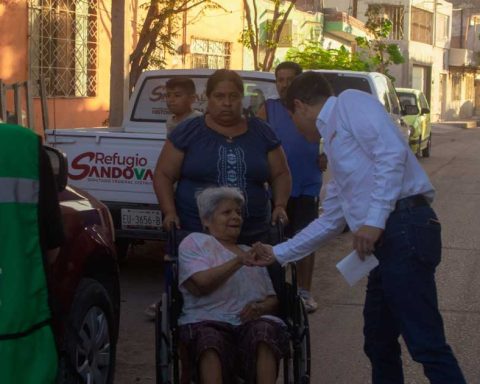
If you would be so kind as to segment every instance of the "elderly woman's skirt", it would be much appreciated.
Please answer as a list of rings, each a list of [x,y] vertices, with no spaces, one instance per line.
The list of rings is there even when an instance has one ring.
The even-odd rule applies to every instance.
[[[180,335],[181,349],[186,359],[182,359],[182,364],[198,368],[198,361],[201,353],[209,349],[215,350],[220,357],[224,383],[228,383],[233,376],[239,376],[249,383],[255,383],[256,375],[256,350],[259,342],[264,342],[270,347],[277,361],[277,368],[280,360],[288,352],[288,332],[285,326],[274,320],[267,318],[260,318],[238,326],[227,323],[214,321],[207,321],[180,326]],[[182,382],[187,382],[188,378],[182,376]]]

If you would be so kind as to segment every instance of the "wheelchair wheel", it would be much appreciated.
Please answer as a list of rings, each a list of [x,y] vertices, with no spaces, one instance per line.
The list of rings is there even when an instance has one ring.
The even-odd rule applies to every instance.
[[[310,339],[308,316],[303,301],[299,298],[297,305],[297,326],[296,333],[293,338],[293,362],[294,384],[306,384],[310,383],[311,362]]]
[[[172,338],[169,325],[168,306],[168,298],[166,293],[163,293],[161,302],[157,303],[156,307],[155,326],[155,354],[156,376],[156,384],[168,384],[173,383],[172,379],[173,375],[172,352]]]

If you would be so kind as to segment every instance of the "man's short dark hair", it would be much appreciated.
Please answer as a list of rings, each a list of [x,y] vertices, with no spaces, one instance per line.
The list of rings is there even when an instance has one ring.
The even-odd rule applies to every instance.
[[[193,80],[187,77],[183,76],[177,76],[179,77],[174,77],[170,79],[166,82],[166,88],[167,90],[171,90],[175,88],[180,88],[188,94],[193,95],[197,92],[196,91],[195,84]]]
[[[297,76],[301,74],[303,70],[301,66],[297,63],[290,61],[285,61],[281,63],[275,68],[275,75],[277,78],[277,74],[279,70],[290,69],[288,70],[293,70],[295,74],[295,76]]]
[[[295,110],[294,101],[296,98],[306,104],[312,105],[327,99],[334,94],[331,86],[327,79],[320,73],[312,71],[308,71],[301,74],[294,79],[288,88],[285,103],[286,108],[292,112]]]

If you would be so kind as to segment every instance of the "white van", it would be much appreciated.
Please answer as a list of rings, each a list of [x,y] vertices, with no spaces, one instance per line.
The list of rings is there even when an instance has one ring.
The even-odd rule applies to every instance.
[[[408,126],[402,119],[402,111],[400,102],[394,87],[391,81],[386,75],[376,72],[366,72],[342,70],[331,70],[321,69],[315,71],[323,74],[330,83],[336,96],[347,89],[355,89],[367,92],[377,97],[379,101],[383,104],[395,123],[399,126],[407,142],[411,131]]]

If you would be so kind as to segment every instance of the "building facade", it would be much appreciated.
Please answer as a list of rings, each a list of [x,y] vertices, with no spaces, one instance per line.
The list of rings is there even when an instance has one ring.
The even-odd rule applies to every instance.
[[[50,128],[93,126],[100,126],[108,117],[109,102],[111,21],[107,1],[99,2],[95,0],[82,1],[66,0],[11,0],[0,3],[0,77],[6,84],[30,80],[34,99],[35,129],[41,130],[41,122],[38,79],[43,78],[48,99],[47,104],[49,111]],[[12,98],[9,94],[7,108],[11,110]]]
[[[36,129],[41,130],[41,119],[38,80],[42,79],[47,97],[50,128],[120,125],[129,95],[129,59],[137,44],[146,13],[137,0],[3,0],[0,4],[0,78],[6,83],[30,80],[33,91]],[[384,16],[392,21],[394,27],[388,41],[398,44],[406,59],[405,63],[391,68],[397,86],[418,88],[424,91],[430,101],[433,120],[471,117],[480,105],[480,81],[477,74],[480,45],[480,0],[453,0],[453,4],[443,0],[298,0],[284,26],[276,52],[273,67],[283,59],[290,48],[299,47],[308,40],[321,42],[324,48],[353,47],[356,36],[365,36],[365,11],[374,4],[381,5]],[[252,50],[241,45],[241,36],[247,25],[243,0],[220,2],[223,7],[206,9],[198,7],[176,15],[175,22],[167,21],[164,25],[173,37],[174,53],[156,52],[167,68],[214,68],[253,69]],[[264,35],[269,22],[273,17],[273,2],[268,0],[255,0],[260,36]],[[7,107],[11,109],[12,95],[7,99]],[[282,3],[282,11],[289,5],[287,1]],[[158,68],[158,59],[150,68]],[[260,54],[266,48],[260,44]]]
[[[381,6],[383,17],[387,18],[394,24],[388,42],[398,44],[405,58],[405,64],[392,66],[391,73],[396,79],[395,85],[401,87],[410,87],[420,89],[427,95],[431,106],[432,121],[471,118],[475,112],[475,104],[479,105],[480,93],[474,85],[478,66],[477,54],[479,47],[477,28],[477,20],[480,21],[480,17],[476,17],[480,5],[478,0],[470,1],[414,0],[325,0],[326,6],[334,6],[352,14],[362,21],[366,21],[365,12],[373,5]]]
[[[123,112],[128,99],[129,58],[137,43],[146,12],[136,0],[9,0],[0,2],[0,77],[6,84],[31,80],[34,99],[35,130],[41,130],[42,124],[38,80],[42,79],[45,86],[50,128],[90,127],[121,123]],[[241,69],[243,65],[243,51],[239,38],[243,25],[243,1],[233,0],[223,4],[223,8],[203,10],[199,7],[179,15],[178,29],[169,30],[175,37],[176,54],[163,56],[168,68],[230,68]],[[13,98],[10,94],[7,101],[7,109],[12,110]]]
[[[455,104],[452,109],[460,119],[471,115],[480,114],[480,81],[479,68],[480,62],[479,58],[480,52],[480,0],[450,0],[453,5],[453,16],[451,46],[450,59],[450,69],[452,80],[452,100]]]

